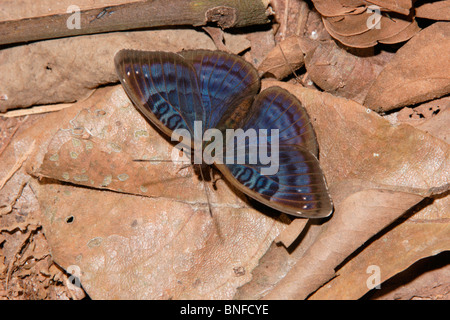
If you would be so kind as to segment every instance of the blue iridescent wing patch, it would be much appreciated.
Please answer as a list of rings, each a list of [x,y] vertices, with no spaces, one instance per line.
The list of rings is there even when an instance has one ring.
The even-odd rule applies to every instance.
[[[318,146],[314,130],[310,122],[309,117],[305,109],[297,98],[286,90],[276,86],[270,87],[261,92],[256,98],[249,113],[240,127],[245,130],[252,128],[256,130],[264,129],[268,130],[275,129],[279,129],[279,144],[290,144],[304,147],[311,152],[314,156],[318,157]]]
[[[316,218],[325,217],[331,214],[333,207],[332,202],[327,189],[326,182],[317,158],[318,148],[314,131],[306,111],[298,99],[287,91],[279,87],[271,87],[259,93],[241,126],[245,133],[251,129],[257,132],[256,144],[244,135],[235,137],[234,147],[236,152],[231,158],[225,158],[224,164],[217,166],[228,180],[241,191],[272,208],[300,217]],[[256,153],[260,156],[265,154],[272,160],[267,164],[263,164],[260,157],[253,164],[249,156]],[[277,166],[274,174],[263,174],[262,169]],[[246,154],[245,164],[238,164],[237,154]],[[273,141],[271,130],[277,130],[277,139]],[[274,142],[278,142],[278,150],[274,149]]]
[[[326,183],[317,158],[310,152],[304,148],[293,145],[279,145],[278,155],[279,163],[262,164],[259,160],[256,164],[250,164],[248,158],[249,152],[242,150],[247,156],[245,164],[237,164],[237,158],[234,159],[235,164],[230,164],[230,159],[224,164],[216,165],[219,169],[230,182],[239,190],[262,203],[277,210],[296,216],[310,218],[318,218],[325,217],[331,214],[333,206],[327,190]],[[278,165],[276,173],[271,175],[262,174],[260,169]],[[270,148],[267,156],[271,156]]]
[[[206,115],[201,100],[196,73],[191,64],[178,54],[167,52],[150,52],[131,50],[120,50],[115,57],[115,67],[125,91],[139,110],[160,129],[169,136],[175,129],[186,129],[193,133],[194,121],[205,121]]]
[[[207,118],[204,124],[204,128],[217,128],[221,126],[219,123],[224,118],[228,118],[234,109],[239,106],[243,107],[250,106],[260,87],[260,81],[256,69],[242,58],[238,56],[219,51],[199,50],[188,50],[180,53],[187,60],[191,63],[196,71],[199,84],[199,88]]]

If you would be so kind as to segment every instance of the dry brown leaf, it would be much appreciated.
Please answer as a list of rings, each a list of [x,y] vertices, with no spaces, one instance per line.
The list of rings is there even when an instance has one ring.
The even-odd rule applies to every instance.
[[[275,38],[278,43],[285,39],[292,36],[298,36],[302,35],[305,29],[308,17],[310,11],[308,5],[305,1],[294,1],[274,0],[270,2],[271,6],[275,12],[276,21],[278,24]]]
[[[304,30],[299,36],[295,35],[292,35],[278,42],[278,44],[271,50],[267,54],[264,59],[258,67],[261,74],[270,75],[279,80],[293,74],[296,70],[304,65],[304,55],[313,52],[320,43],[331,39],[329,34],[324,28],[321,17],[314,11],[309,11],[307,17],[307,23]]]
[[[270,29],[268,30],[254,31],[254,32],[247,34],[246,38],[250,41],[251,45],[250,44],[251,50],[246,52],[243,56],[246,60],[252,63],[255,67],[259,66],[265,57],[268,52],[275,47],[275,43],[273,31]]]
[[[162,166],[154,161],[133,163],[133,159],[170,160],[171,144],[153,130],[132,105],[121,86],[101,89],[88,100],[75,106],[79,111],[74,118],[57,121],[61,129],[53,137],[38,173],[54,179],[32,184],[40,203],[45,234],[51,247],[54,260],[66,269],[80,268],[81,272],[81,283],[92,298],[158,298],[225,299],[233,296],[237,288],[250,280],[251,272],[274,239],[285,226],[283,222],[249,207],[223,180],[216,181],[217,190],[213,190],[210,185],[201,183],[198,176],[188,168],[189,175],[178,172],[179,164],[166,163]],[[204,187],[208,189],[212,217],[209,208]],[[58,184],[55,180],[70,181],[71,185]],[[107,188],[118,192],[104,191],[92,188]],[[109,175],[108,186],[103,183]],[[176,184],[171,180],[178,177]],[[73,185],[91,187],[80,188]]]
[[[358,48],[367,48],[375,46],[378,43],[395,43],[402,42],[407,40],[417,33],[420,29],[414,19],[410,17],[410,12],[412,5],[410,0],[400,1],[341,1],[317,0],[313,2],[317,10],[321,13],[325,27],[331,36],[347,46]],[[372,10],[375,6],[379,11],[375,12]]]
[[[447,251],[438,255],[420,260],[406,270],[383,283],[381,290],[375,289],[368,293],[364,298],[380,300],[450,300],[450,282],[447,280],[450,279],[450,264],[448,264],[450,257],[450,252]]]
[[[381,111],[387,111],[404,106],[412,105],[421,102],[446,95],[450,92],[450,53],[450,25],[446,23],[442,23],[438,22],[425,29],[412,39],[397,52],[395,56],[385,67],[373,84],[369,91],[365,100],[364,104],[374,110]]]
[[[25,46],[16,46],[0,50],[0,82],[2,86],[0,90],[0,96],[6,97],[0,103],[0,113],[12,108],[27,107],[33,105],[76,101],[87,97],[99,85],[118,81],[114,68],[113,59],[115,53],[122,48],[129,48],[145,50],[179,51],[183,49],[215,49],[213,42],[206,34],[192,30],[184,29],[182,30],[159,30],[100,34],[36,42]]]
[[[312,295],[311,299],[358,299],[372,288],[371,276],[375,269],[382,288],[383,282],[404,270],[417,261],[422,258],[435,255],[450,248],[450,225],[449,221],[450,215],[450,196],[439,199],[435,199],[433,203],[411,217],[371,243],[360,253],[337,271],[338,275]]]
[[[398,33],[386,38],[379,40],[380,43],[385,44],[394,44],[404,42],[408,40],[418,33],[421,29],[415,21],[414,21],[410,24],[404,29]]]
[[[368,0],[367,2],[377,5],[382,8],[390,11],[399,13],[404,15],[408,15],[413,5],[412,4],[412,0]]]
[[[205,203],[191,203],[169,199],[140,197],[57,184],[43,184],[33,187],[38,195],[42,209],[45,234],[52,248],[52,254],[56,262],[69,270],[79,270],[81,283],[92,299],[228,299],[232,297],[236,289],[250,279],[251,271],[279,231],[280,223],[248,208],[238,208],[217,204],[213,206],[212,218]],[[184,189],[181,185],[180,192]]]
[[[249,49],[250,47],[250,41],[246,37],[246,35],[240,34],[233,34],[228,32],[224,32],[221,28],[217,27],[207,26],[202,29],[209,34],[215,45],[217,49],[227,52],[235,54],[239,54]]]
[[[448,143],[450,143],[450,133],[448,129],[448,125],[450,122],[450,107],[441,109],[443,110],[433,118],[428,120],[421,124],[417,126],[417,128],[426,132],[438,138],[439,138]]]
[[[335,275],[334,268],[368,239],[377,233],[422,199],[419,195],[381,190],[370,189],[351,194],[341,203],[335,204],[335,213],[322,232],[308,250],[289,272],[264,299],[304,299],[310,294]]]
[[[254,273],[254,279],[238,293],[237,298],[261,297],[270,292],[267,298],[304,298],[334,276],[334,269],[349,255],[423,198],[431,194],[445,192],[449,187],[449,155],[448,144],[408,125],[403,124],[391,126],[387,120],[354,102],[334,97],[328,94],[274,81],[265,81],[264,86],[279,85],[289,90],[302,101],[311,117],[317,134],[321,151],[320,161],[330,186],[330,191],[335,203],[335,213],[331,219],[322,225],[303,232],[299,248],[292,248],[295,258],[282,253],[277,247],[272,246]],[[275,271],[270,268],[267,273],[263,270],[272,264],[284,266]],[[296,261],[299,266],[287,273]]]
[[[361,103],[364,99],[372,83],[383,69],[383,65],[379,61],[388,61],[392,55],[386,52],[382,52],[376,56],[362,57],[357,56],[350,53],[336,45],[333,41],[327,41],[319,44],[315,50],[307,53],[305,59],[305,64],[310,78],[323,90],[333,94],[354,100]]]
[[[421,4],[415,8],[415,13],[416,17],[424,18],[434,20],[443,20],[450,21],[450,0],[444,0],[442,1],[436,1],[429,3],[425,2]]]
[[[396,124],[400,122],[403,123],[407,123],[436,137],[448,143],[450,140],[450,132],[448,129],[448,123],[450,123],[450,97],[445,97],[443,98],[424,103],[414,108],[409,108],[407,107],[403,108],[397,112],[385,116],[391,123]]]
[[[155,143],[155,141],[165,141],[157,132],[153,130],[131,104],[124,92],[119,89],[112,91],[108,88],[99,90],[88,101],[89,108],[81,109],[74,118],[65,123],[61,121],[62,128],[57,132],[51,140],[41,166],[36,174],[54,179],[90,187],[113,190],[123,192],[159,197],[171,194],[183,201],[198,201],[194,193],[182,193],[174,192],[182,182],[188,189],[201,190],[202,186],[195,178],[190,169],[183,169],[184,163],[173,163],[170,159],[171,151],[170,144]]]
[[[367,4],[367,1],[343,0],[336,1],[324,0],[313,0],[314,7],[324,16],[330,17],[335,16],[339,16],[347,14],[351,14],[360,13],[362,7],[364,11]]]
[[[373,13],[366,13],[368,12],[362,14],[359,20],[366,30],[365,32],[358,31],[347,31],[348,35],[343,35],[337,32],[332,24],[331,25],[330,19],[337,19],[335,18],[325,18],[323,20],[325,27],[332,37],[336,39],[345,45],[357,48],[367,48],[375,46],[378,43],[393,43],[394,40],[398,38],[401,42],[409,39],[419,32],[420,30],[415,20],[410,21],[401,19],[391,18],[387,18],[382,15],[379,23],[380,27],[367,28],[367,23],[366,22]],[[343,29],[348,26],[344,23],[343,23]]]
[[[322,89],[332,94],[348,98],[361,103],[364,99],[372,83],[382,70],[384,65],[392,56],[390,52],[382,51],[376,55],[364,56],[360,57],[341,48],[333,41],[317,41],[310,39],[293,36],[281,42],[269,53],[258,69],[263,74],[272,76],[280,80],[295,72],[300,67],[305,65],[309,79]]]
[[[302,43],[302,38],[295,36],[291,36],[281,42],[269,52],[258,68],[259,72],[264,75],[273,77],[277,79],[282,79],[293,73],[293,72],[304,65],[304,60],[303,53],[308,50],[313,50],[313,48],[308,48],[309,42]]]
[[[321,231],[323,220],[313,220],[309,219],[303,231],[296,240],[294,244],[289,247],[287,251],[283,245],[273,243],[264,256],[260,260],[258,266],[252,271],[252,281],[239,288],[234,298],[239,300],[260,299],[270,292],[270,291],[280,280],[284,278],[289,271],[314,242]]]
[[[277,243],[281,243],[287,248],[289,248],[295,240],[296,240],[303,230],[305,230],[308,220],[306,219],[294,219],[289,225],[288,227],[283,230],[280,234],[274,241]]]

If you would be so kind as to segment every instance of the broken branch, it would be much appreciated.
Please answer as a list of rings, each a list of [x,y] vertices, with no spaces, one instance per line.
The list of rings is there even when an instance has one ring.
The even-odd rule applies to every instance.
[[[190,25],[195,26],[201,26],[211,22],[215,23],[222,28],[241,27],[269,23],[266,0],[212,0],[208,1],[196,0],[178,0],[174,1],[156,0],[131,3],[94,9],[80,10],[68,8],[68,13],[0,22],[0,45],[72,36],[153,27]]]

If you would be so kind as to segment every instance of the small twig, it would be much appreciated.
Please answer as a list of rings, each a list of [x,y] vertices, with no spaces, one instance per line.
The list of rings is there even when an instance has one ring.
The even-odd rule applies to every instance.
[[[32,107],[33,108],[15,110],[9,111],[5,113],[0,113],[0,116],[5,118],[18,117],[26,115],[45,113],[58,111],[72,106],[74,104],[54,104],[56,105],[51,105]]]

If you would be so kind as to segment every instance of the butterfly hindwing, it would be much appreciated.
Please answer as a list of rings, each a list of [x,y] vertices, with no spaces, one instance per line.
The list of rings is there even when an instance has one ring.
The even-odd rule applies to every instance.
[[[231,157],[225,158],[224,164],[217,165],[219,169],[236,188],[272,208],[294,215],[304,217],[325,217],[332,213],[332,203],[328,193],[325,179],[317,159],[318,149],[315,134],[307,113],[297,98],[284,89],[277,87],[271,87],[261,92],[256,98],[246,118],[241,125],[243,131],[249,133],[252,129],[257,139],[250,139],[248,135],[235,135],[233,144],[228,138],[228,149],[231,145],[235,152]],[[245,154],[245,160],[239,163],[238,154]],[[276,130],[278,134],[278,139],[271,135],[271,130]],[[266,159],[263,164],[260,158],[266,154]],[[266,171],[272,165],[272,170]]]
[[[121,82],[127,93],[138,109],[160,129],[169,136],[175,129],[188,129],[192,134],[195,120],[205,121],[205,111],[202,105],[196,73],[191,64],[178,54],[167,52],[148,52],[132,50],[122,50],[115,55],[115,66]]]
[[[230,163],[230,158],[226,158],[225,164],[216,165],[228,180],[239,190],[266,205],[275,209],[295,216],[311,218],[319,218],[328,216],[332,211],[332,203],[328,193],[325,180],[317,158],[304,148],[292,145],[279,145],[278,159],[272,158],[272,162],[268,164],[263,164],[259,161],[255,164],[249,163],[249,151],[238,147],[235,152],[245,152],[247,161],[243,164],[237,163],[238,157],[234,157],[234,164]],[[262,167],[267,169],[274,165],[275,174],[261,174]]]

